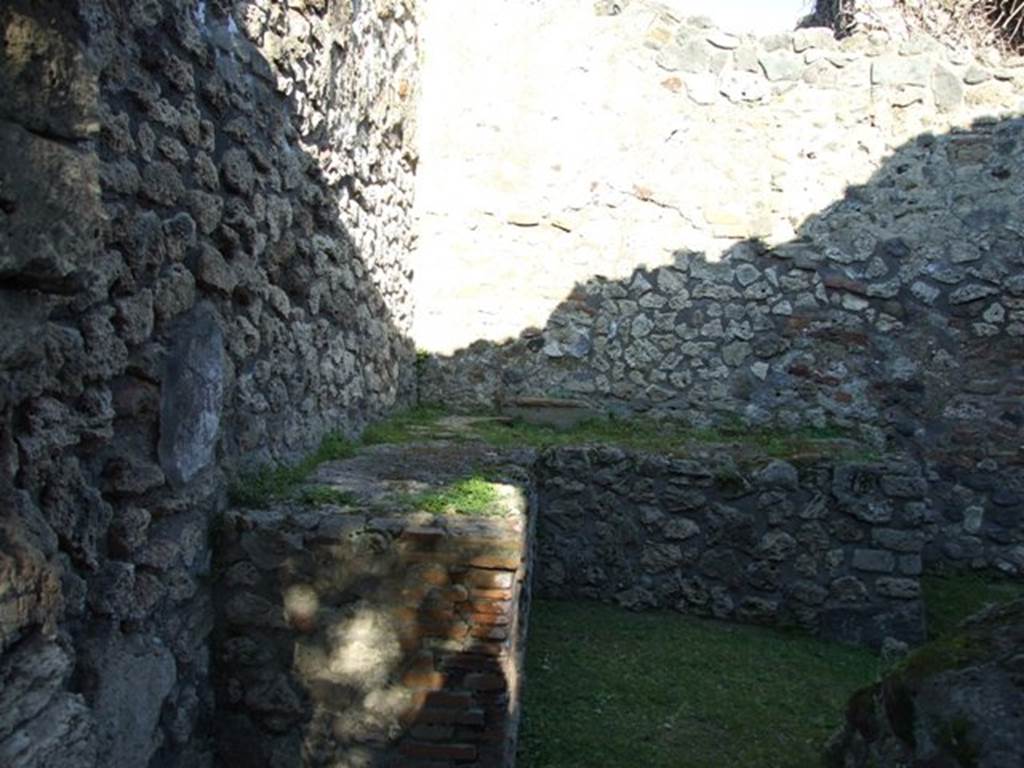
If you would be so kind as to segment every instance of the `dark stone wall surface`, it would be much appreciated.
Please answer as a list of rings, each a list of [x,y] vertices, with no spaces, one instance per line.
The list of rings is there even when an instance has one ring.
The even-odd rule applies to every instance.
[[[915,463],[896,457],[872,461],[823,458],[792,463],[778,460],[745,467],[727,455],[674,458],[594,446],[551,450],[534,467],[539,507],[535,587],[538,597],[600,600],[636,610],[658,608],[748,623],[798,626],[817,635],[842,642],[879,647],[888,636],[916,644],[925,638],[920,585],[925,534],[921,527],[927,484]]]
[[[225,486],[236,471],[306,453],[328,431],[351,433],[414,394],[407,252],[414,164],[417,39],[412,2],[139,0],[13,0],[0,5],[0,495],[0,761],[4,766],[209,765],[212,710],[209,639],[213,624],[210,575],[212,521],[226,504]]]

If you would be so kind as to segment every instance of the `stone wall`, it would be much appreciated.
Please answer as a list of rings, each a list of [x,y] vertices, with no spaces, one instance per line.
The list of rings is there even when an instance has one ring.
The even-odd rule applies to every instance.
[[[604,447],[554,449],[541,456],[535,469],[539,507],[535,587],[538,597],[601,600],[633,609],[659,608],[749,623],[797,626],[831,640],[879,647],[887,636],[918,644],[924,639],[924,619],[920,593],[927,484],[915,464],[894,459],[872,463],[830,458],[787,463],[781,460],[744,468],[726,455],[674,459]]]
[[[240,468],[295,457],[331,429],[352,433],[393,405],[412,398],[408,248],[414,150],[411,111],[416,92],[416,31],[411,2],[139,0],[15,0],[0,7],[0,483],[5,502],[0,526],[0,763],[11,766],[208,765],[213,703],[208,645],[213,616],[209,578],[211,519],[224,505],[226,479]]]
[[[218,563],[221,572],[216,650],[218,661],[218,748],[221,764],[254,766],[513,766],[519,713],[519,682],[529,599],[526,501],[521,492],[509,487],[504,518],[441,517],[332,509],[279,508],[272,511],[233,511],[226,517]]]
[[[702,20],[677,20],[654,4],[640,2],[595,23],[595,43],[581,51],[564,109],[582,111],[576,147],[550,127],[541,136],[565,158],[538,156],[539,169],[530,179],[530,200],[506,188],[479,195],[490,214],[464,213],[472,239],[500,242],[503,267],[489,283],[468,268],[444,270],[452,289],[441,298],[421,297],[425,342],[438,342],[422,369],[421,400],[472,407],[508,404],[525,397],[567,398],[617,413],[645,412],[700,424],[741,421],[758,425],[840,424],[859,432],[878,447],[906,451],[921,461],[932,482],[930,502],[950,536],[963,535],[963,544],[934,548],[935,557],[1020,572],[1024,564],[1024,238],[1018,207],[1024,176],[1023,123],[1015,116],[1024,92],[1021,62],[953,53],[924,37],[894,41],[877,29],[837,41],[827,29],[804,29],[759,39],[715,29]],[[455,258],[467,244],[427,211],[422,249],[435,258]],[[607,88],[603,111],[591,99],[590,86]],[[989,538],[977,532],[990,521],[998,530]],[[588,149],[606,151],[582,162]],[[465,346],[449,352],[447,338]]]

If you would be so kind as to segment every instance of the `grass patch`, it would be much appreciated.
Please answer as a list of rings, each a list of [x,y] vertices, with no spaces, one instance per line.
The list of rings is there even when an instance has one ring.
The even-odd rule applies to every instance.
[[[869,698],[883,669],[881,660],[869,651],[825,642],[793,633],[716,622],[662,612],[637,614],[601,604],[536,601],[531,612],[524,709],[518,764],[523,768],[611,768],[630,764],[647,768],[804,768],[821,764],[821,749],[834,728],[841,723],[851,694]],[[927,574],[922,581],[931,635],[937,638],[897,665],[894,672],[905,682],[968,663],[985,649],[979,640],[956,630],[958,623],[986,606],[1024,596],[1024,585],[980,572]],[[955,721],[946,737],[968,757],[971,741]]]
[[[501,512],[497,505],[499,497],[494,485],[482,477],[475,475],[438,489],[409,497],[405,502],[409,506],[436,514],[459,514],[481,516],[497,515]]]
[[[771,456],[789,456],[820,448],[817,443],[850,436],[847,432],[836,428],[818,429],[812,428],[783,432],[777,430],[725,427],[714,429],[697,429],[681,424],[644,418],[629,419],[596,419],[583,422],[572,428],[563,430],[516,421],[508,424],[499,422],[483,422],[475,429],[483,440],[498,446],[529,446],[537,448],[593,443],[613,445],[652,452],[673,453],[690,444],[740,443],[755,446]]]
[[[922,578],[923,597],[926,607],[926,615],[929,637],[934,638],[944,637],[953,633],[960,622],[989,605],[1024,597],[1024,582],[1012,581],[989,574],[973,572],[926,573]]]
[[[398,444],[429,440],[439,436],[452,441],[482,441],[496,447],[532,447],[538,449],[568,445],[603,444],[656,453],[679,454],[696,444],[735,444],[755,447],[768,456],[784,458],[802,455],[828,453],[854,459],[850,451],[858,451],[856,458],[867,459],[874,458],[849,445],[837,445],[829,441],[849,437],[848,431],[835,427],[786,431],[755,429],[734,425],[713,429],[694,429],[678,423],[657,421],[647,418],[623,419],[594,419],[565,430],[530,424],[520,420],[508,422],[496,419],[470,420],[457,428],[441,423],[448,412],[436,406],[420,406],[396,414],[367,428],[357,444],[338,433],[327,434],[316,451],[297,463],[244,474],[229,489],[231,502],[238,506],[261,507],[280,500],[296,497],[297,490],[321,463],[351,457],[362,447],[383,444]],[[429,510],[466,507],[465,514],[483,514],[488,505],[480,501],[483,487],[472,483],[470,478],[465,486],[451,488],[409,501]],[[329,499],[324,491],[304,491],[311,504],[348,503],[338,499]]]
[[[229,487],[229,496],[232,504],[239,506],[262,507],[274,501],[292,497],[299,487],[318,466],[324,462],[342,459],[354,455],[356,448],[352,442],[339,433],[331,433],[324,437],[316,450],[295,464],[267,468],[251,473],[245,473]]]
[[[350,505],[356,502],[357,498],[352,492],[329,486],[317,485],[303,487],[296,496],[302,503],[314,506],[323,506],[332,505],[343,506]]]
[[[437,423],[446,413],[441,408],[428,406],[421,406],[397,413],[387,419],[367,427],[363,434],[360,442],[364,445],[403,443],[424,438],[424,432]]]
[[[642,417],[630,418],[599,418],[585,421],[567,429],[532,424],[522,420],[505,421],[488,419],[468,423],[456,433],[437,423],[448,413],[439,407],[421,406],[398,414],[367,429],[363,437],[363,444],[400,443],[428,439],[437,434],[456,441],[480,440],[497,447],[530,447],[538,449],[569,445],[598,444],[614,445],[637,450],[670,454],[684,451],[694,444],[737,444],[750,446],[771,457],[789,457],[806,454],[820,454],[827,443],[831,453],[837,452],[831,441],[851,438],[851,431],[838,426],[789,430],[748,427],[738,423],[714,428],[693,428],[680,423]],[[876,457],[863,449],[841,446],[838,451],[842,455],[853,453],[867,460]]]
[[[803,768],[819,764],[822,744],[841,721],[849,693],[875,679],[879,660],[869,651],[836,645],[793,634],[702,620],[669,613],[636,614],[605,605],[536,601],[532,609],[519,766],[526,768],[593,768],[631,766],[650,768]]]

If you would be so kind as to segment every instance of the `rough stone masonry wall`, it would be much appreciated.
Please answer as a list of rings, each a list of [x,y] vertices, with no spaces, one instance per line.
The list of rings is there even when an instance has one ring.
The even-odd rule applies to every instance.
[[[226,516],[218,559],[219,580],[217,648],[218,754],[223,766],[350,766],[354,768],[464,765],[497,768],[513,765],[519,712],[519,683],[529,602],[527,509],[521,492],[506,518],[472,518],[370,514],[314,509],[236,510]]]
[[[209,580],[211,518],[224,506],[226,476],[240,467],[290,457],[311,447],[326,430],[355,431],[376,414],[411,397],[409,274],[404,265],[414,156],[410,110],[415,93],[416,32],[411,2],[138,0],[11,0],[0,8],[0,496],[0,763],[6,766],[208,765],[213,704],[208,645],[214,618]]]
[[[575,269],[578,282],[542,322],[506,342],[481,340],[449,355],[435,354],[423,365],[421,399],[474,406],[513,401],[520,396],[567,397],[618,412],[646,411],[699,423],[730,421],[764,425],[845,424],[878,444],[905,449],[924,461],[931,483],[930,506],[953,543],[932,548],[934,557],[1021,573],[1024,565],[1024,225],[1019,204],[1024,188],[1024,123],[1016,115],[1024,95],[1022,62],[951,53],[925,37],[893,42],[877,30],[836,41],[827,29],[807,29],[756,39],[650,10],[646,47],[627,51],[637,68],[622,76],[642,89],[659,82],[662,95],[646,95],[651,113],[636,116],[652,129],[637,133],[638,149],[617,155],[607,180],[591,165],[594,185],[571,206],[549,192],[528,212],[508,218],[509,237],[529,237],[546,264],[526,282],[508,273],[488,303],[501,310],[480,317],[502,318]],[[619,241],[653,216],[662,225],[653,238],[634,237],[624,258],[634,265],[620,277],[607,270]],[[606,24],[639,24],[650,3],[634,3]],[[598,243],[591,222],[600,216],[609,223]]]
[[[920,588],[927,484],[915,463],[891,459],[880,463],[827,459],[792,463],[776,461],[752,468],[740,468],[725,455],[681,459],[633,453],[610,447],[552,449],[534,466],[539,504],[535,589],[539,597],[609,601],[633,609],[659,608],[750,623],[795,625],[831,640],[879,647],[887,636],[916,644],[925,638]]]

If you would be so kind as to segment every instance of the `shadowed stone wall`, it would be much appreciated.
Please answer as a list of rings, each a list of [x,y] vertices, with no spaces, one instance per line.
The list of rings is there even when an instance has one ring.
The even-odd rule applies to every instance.
[[[373,417],[413,397],[409,279],[402,255],[409,248],[417,44],[412,2],[139,0],[13,0],[0,7],[0,485],[0,759],[4,766],[208,766],[213,705],[208,645],[214,619],[209,581],[211,520],[225,505],[225,480],[239,469],[296,457],[331,429],[353,434]]]
[[[539,509],[535,589],[540,597],[609,601],[635,610],[660,608],[748,623],[797,626],[830,640],[879,647],[888,636],[915,644],[924,640],[924,620],[919,581],[925,537],[922,527],[926,483],[916,465],[894,458],[877,462],[824,458],[743,466],[727,454],[677,458],[633,453],[614,448],[583,447],[552,450],[541,456],[535,468]]]
[[[383,505],[369,510],[301,507],[231,511],[225,518],[217,561],[221,574],[218,604],[218,752],[223,766],[469,766],[496,768],[513,765],[520,706],[520,680],[529,597],[529,530],[526,498],[520,489],[502,486],[501,517],[478,519],[389,510]]]

